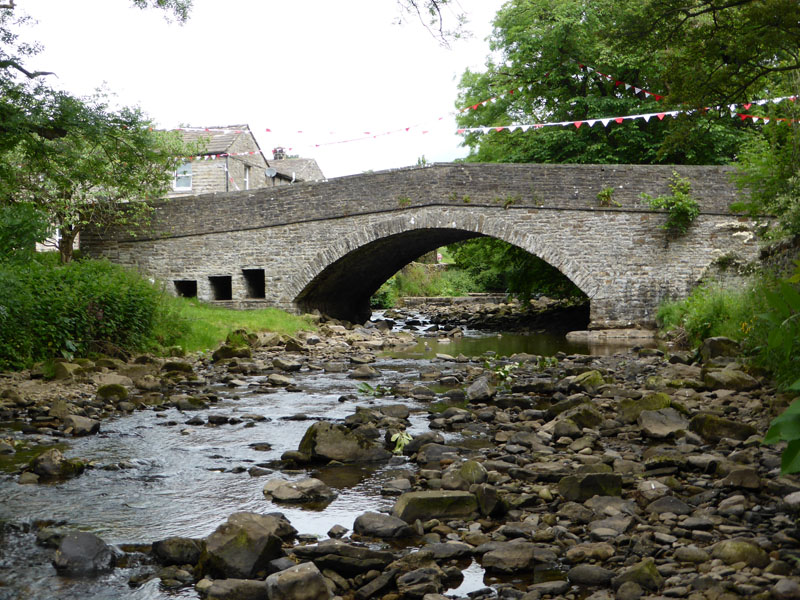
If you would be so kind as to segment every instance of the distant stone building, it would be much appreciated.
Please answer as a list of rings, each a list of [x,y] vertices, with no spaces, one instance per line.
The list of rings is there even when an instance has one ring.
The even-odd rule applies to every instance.
[[[313,181],[325,179],[315,160],[297,158],[268,161],[247,124],[218,127],[185,129],[180,132],[184,142],[200,144],[201,149],[196,155],[179,166],[175,171],[172,189],[167,196],[175,197],[217,192],[233,192],[305,181]]]

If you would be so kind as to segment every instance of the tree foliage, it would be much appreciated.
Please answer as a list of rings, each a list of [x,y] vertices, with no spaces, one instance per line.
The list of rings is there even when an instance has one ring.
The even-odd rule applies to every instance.
[[[526,300],[537,294],[543,294],[558,297],[578,297],[583,294],[572,282],[556,269],[544,261],[522,249],[495,238],[487,237],[480,237],[449,245],[448,249],[455,261],[456,266],[469,272],[484,290],[505,292]]]
[[[596,1],[589,3],[578,0],[510,0],[497,14],[490,42],[493,53],[483,72],[467,71],[461,79],[460,108],[494,97],[494,103],[461,113],[458,124],[463,128],[557,121],[572,121],[681,109],[676,119],[628,120],[603,127],[549,128],[467,134],[464,143],[471,148],[470,161],[719,164],[733,161],[746,130],[753,125],[731,117],[728,104],[786,91],[786,74],[798,69],[797,53],[800,10],[798,3],[785,0],[739,0],[732,2],[690,0]],[[580,66],[584,63],[614,76],[609,80]],[[653,95],[636,94],[618,81],[651,91]],[[767,3],[774,11],[764,10]]]
[[[138,108],[111,109],[106,94],[99,93],[87,99],[54,89],[47,82],[47,73],[32,73],[24,67],[25,59],[38,51],[38,46],[19,43],[16,31],[27,23],[27,17],[17,17],[11,10],[1,10],[0,15],[0,132],[0,204],[31,204],[42,208],[61,232],[60,249],[63,262],[71,260],[73,240],[87,224],[137,225],[145,220],[150,208],[145,204],[137,201],[162,196],[168,189],[178,157],[189,151],[175,134],[154,131],[153,124]],[[155,3],[160,6],[176,8],[177,2]]]

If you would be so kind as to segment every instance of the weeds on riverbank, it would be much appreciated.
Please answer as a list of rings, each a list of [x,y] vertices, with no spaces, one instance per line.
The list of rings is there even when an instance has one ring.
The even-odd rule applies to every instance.
[[[751,364],[767,371],[781,388],[800,391],[800,285],[800,260],[797,269],[791,277],[785,278],[763,275],[752,279],[746,286],[731,289],[715,285],[699,286],[686,300],[664,303],[658,311],[657,318],[663,331],[675,335],[688,346],[697,347],[706,337],[725,336],[740,342],[747,358]]]

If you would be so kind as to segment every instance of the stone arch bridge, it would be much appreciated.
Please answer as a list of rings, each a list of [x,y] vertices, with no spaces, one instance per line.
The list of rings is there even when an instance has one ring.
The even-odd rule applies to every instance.
[[[590,299],[591,328],[622,327],[651,324],[657,306],[664,298],[685,296],[720,258],[751,260],[758,255],[749,220],[732,216],[728,207],[737,195],[728,168],[712,166],[481,164],[434,164],[273,188],[174,199],[157,205],[150,225],[133,236],[119,229],[93,230],[83,235],[82,248],[86,254],[133,267],[166,285],[174,293],[246,307],[273,306],[294,311],[318,310],[335,317],[361,322],[369,317],[369,297],[396,271],[414,259],[438,247],[477,236],[490,236],[514,244],[547,261],[571,279]],[[701,213],[686,235],[670,239],[662,228],[666,215],[649,209],[640,194],[667,195],[673,171],[690,180],[693,195],[701,205]],[[597,195],[605,190],[605,203]]]

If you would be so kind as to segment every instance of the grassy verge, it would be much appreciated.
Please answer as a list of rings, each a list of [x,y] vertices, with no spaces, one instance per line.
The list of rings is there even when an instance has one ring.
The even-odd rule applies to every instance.
[[[215,348],[224,341],[229,333],[238,329],[245,329],[251,332],[271,331],[283,334],[293,335],[302,330],[313,330],[314,326],[305,319],[274,308],[240,311],[204,304],[194,299],[178,298],[164,295],[160,304],[153,333],[153,340],[163,347],[180,346],[185,352],[203,351]]]

